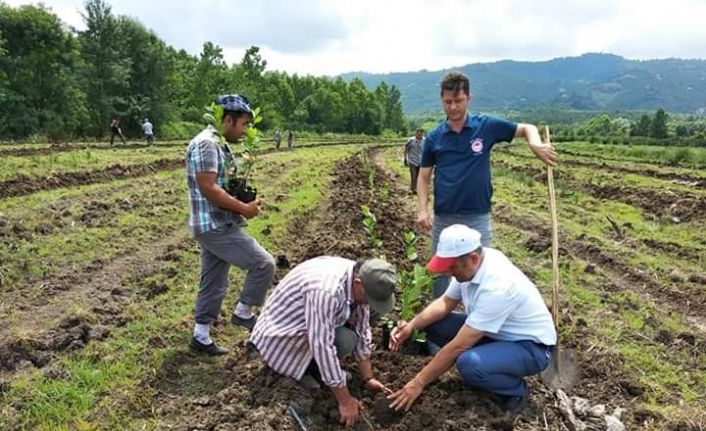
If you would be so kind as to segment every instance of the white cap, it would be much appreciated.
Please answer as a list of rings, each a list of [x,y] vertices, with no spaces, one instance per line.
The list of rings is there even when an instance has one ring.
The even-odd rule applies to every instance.
[[[468,254],[475,250],[481,246],[481,234],[477,231],[465,225],[459,224],[454,224],[442,230],[440,234],[435,255],[432,258],[427,265],[427,269],[433,272],[445,272],[452,266],[458,257]]]

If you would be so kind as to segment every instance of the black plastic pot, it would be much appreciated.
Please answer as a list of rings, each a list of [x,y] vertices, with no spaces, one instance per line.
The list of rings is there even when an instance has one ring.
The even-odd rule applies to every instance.
[[[241,178],[231,178],[228,182],[226,189],[231,195],[242,202],[247,203],[254,201],[257,197],[257,190],[247,185],[246,180]]]
[[[427,344],[426,340],[410,339],[404,343],[403,352],[410,355],[421,356],[427,356],[429,353]]]
[[[392,321],[388,321],[383,324],[382,329],[382,345],[384,350],[389,350],[389,345],[390,337],[392,330],[394,327],[394,322]]]

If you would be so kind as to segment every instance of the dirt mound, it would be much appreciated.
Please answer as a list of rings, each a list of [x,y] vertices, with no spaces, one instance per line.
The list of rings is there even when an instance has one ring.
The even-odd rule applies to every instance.
[[[13,371],[19,368],[25,368],[29,366],[43,367],[53,358],[56,352],[76,350],[82,348],[90,339],[101,339],[108,335],[104,330],[94,331],[92,326],[84,316],[72,316],[65,319],[54,329],[40,334],[35,338],[13,339],[0,344],[0,371]]]
[[[125,166],[118,164],[110,166],[102,170],[86,172],[67,173],[37,178],[30,178],[22,175],[15,179],[0,182],[0,198],[6,198],[31,194],[39,191],[90,184],[108,182],[125,178],[131,178],[150,175],[162,170],[176,169],[183,166],[183,159],[162,159],[150,163],[131,166]]]

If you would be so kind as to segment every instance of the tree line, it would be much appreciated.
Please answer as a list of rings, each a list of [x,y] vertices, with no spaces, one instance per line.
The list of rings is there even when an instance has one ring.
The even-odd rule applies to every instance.
[[[266,70],[267,63],[255,45],[246,51],[240,63],[227,65],[221,47],[211,42],[204,43],[201,53],[196,56],[169,46],[154,33],[133,18],[113,15],[109,5],[102,0],[89,0],[84,5],[83,17],[86,29],[79,31],[68,27],[50,10],[42,6],[27,5],[14,8],[0,2],[0,139],[15,139],[40,136],[53,140],[81,137],[102,137],[107,134],[112,116],[121,116],[123,132],[138,136],[142,119],[149,118],[155,125],[157,135],[184,138],[202,128],[204,108],[220,93],[237,92],[245,95],[264,112],[263,130],[283,128],[323,133],[327,132],[377,135],[387,131],[397,134],[407,132],[399,89],[383,82],[373,90],[368,89],[361,80],[307,76]]]

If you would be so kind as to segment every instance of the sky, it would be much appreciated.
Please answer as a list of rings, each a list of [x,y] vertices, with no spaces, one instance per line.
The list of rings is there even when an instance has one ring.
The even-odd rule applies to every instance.
[[[374,0],[170,0],[107,0],[114,14],[131,16],[153,31],[169,45],[197,55],[206,40],[221,46],[227,63],[238,63],[247,48],[254,45],[259,47],[269,69],[301,74],[332,75],[355,71],[381,73],[447,69],[472,63],[505,60],[540,61],[592,52],[612,53],[631,59],[684,58],[706,59],[706,0],[671,0],[667,2],[651,0]],[[81,12],[83,8],[83,0],[52,0],[43,2],[66,23],[80,30],[84,28]],[[37,2],[18,0],[3,0],[11,6]]]

